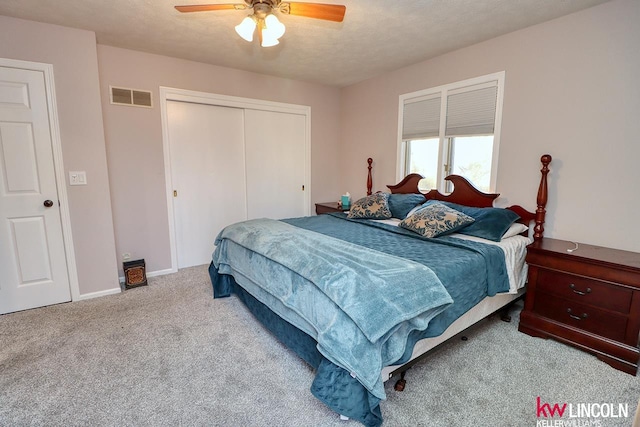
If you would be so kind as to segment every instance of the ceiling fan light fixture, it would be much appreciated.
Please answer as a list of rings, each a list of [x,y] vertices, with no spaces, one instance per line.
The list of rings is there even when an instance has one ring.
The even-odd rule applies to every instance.
[[[265,36],[265,32],[269,34],[269,37],[273,37],[276,39],[278,39],[284,35],[286,29],[284,25],[279,21],[275,15],[270,14],[265,17],[264,23],[265,23],[263,30],[263,37]]]
[[[279,40],[270,36],[263,31],[263,33],[261,45],[263,47],[271,47],[279,44]]]
[[[242,22],[239,25],[235,26],[235,30],[240,37],[249,42],[253,42],[253,36],[255,29],[257,25],[255,18],[251,15],[244,18]]]
[[[176,10],[182,13],[212,11],[233,9],[237,10],[252,9],[253,13],[247,17],[239,24],[235,28],[238,35],[247,41],[252,42],[257,27],[261,46],[267,47],[279,44],[278,39],[284,35],[285,27],[273,13],[274,11],[286,15],[300,16],[336,22],[343,22],[346,6],[329,4],[306,2],[301,3],[278,0],[244,0],[244,4],[215,4],[181,5],[175,6]]]

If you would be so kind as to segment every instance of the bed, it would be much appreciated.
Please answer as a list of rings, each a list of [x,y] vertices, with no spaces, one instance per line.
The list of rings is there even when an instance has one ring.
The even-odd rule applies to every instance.
[[[547,175],[551,156],[544,154],[535,213],[515,205],[502,210],[492,207],[498,194],[481,193],[459,175],[446,177],[455,186],[451,194],[442,194],[434,189],[423,195],[417,190],[421,175],[410,174],[397,184],[388,186],[391,193],[371,193],[371,160],[367,180],[367,197],[355,203],[350,212],[281,220],[257,219],[230,225],[219,234],[209,271],[216,299],[235,294],[267,329],[314,368],[316,373],[311,389],[312,394],[343,417],[355,419],[368,426],[382,425],[380,402],[385,399],[384,382],[398,373],[403,377],[406,369],[430,350],[492,313],[510,304],[524,294],[526,246],[533,240],[542,239],[547,195]],[[531,233],[516,224],[534,225]]]

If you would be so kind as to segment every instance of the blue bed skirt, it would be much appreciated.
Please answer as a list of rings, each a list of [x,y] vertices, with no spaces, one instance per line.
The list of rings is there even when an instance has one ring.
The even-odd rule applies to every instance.
[[[214,298],[222,298],[235,294],[247,307],[250,311],[277,339],[294,352],[316,370],[316,375],[311,386],[311,391],[313,395],[337,413],[359,421],[366,426],[374,427],[382,425],[382,417],[379,404],[380,400],[373,396],[356,380],[346,371],[327,360],[316,348],[317,343],[312,337],[281,318],[237,284],[232,275],[219,274],[212,262],[209,267],[209,272],[213,286]]]

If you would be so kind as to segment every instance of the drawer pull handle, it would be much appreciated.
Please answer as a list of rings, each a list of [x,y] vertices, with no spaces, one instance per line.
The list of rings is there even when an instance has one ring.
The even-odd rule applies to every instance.
[[[573,291],[575,293],[583,296],[592,292],[592,290],[591,288],[587,288],[586,291],[582,291],[575,289],[575,284],[571,283],[573,284],[570,284],[570,287]]]
[[[582,320],[587,318],[588,317],[587,313],[582,313],[581,317],[573,314],[572,313],[571,307],[566,310],[570,317],[576,320]]]

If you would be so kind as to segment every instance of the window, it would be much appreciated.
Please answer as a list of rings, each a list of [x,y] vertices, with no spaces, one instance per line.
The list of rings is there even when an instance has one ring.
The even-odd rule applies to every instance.
[[[450,174],[463,175],[479,189],[486,192],[494,191],[497,172],[497,157],[499,142],[504,72],[503,72],[408,94],[400,96],[400,134],[398,178],[410,173],[419,173],[427,179],[430,187],[445,192],[451,191],[446,185],[444,178]]]

